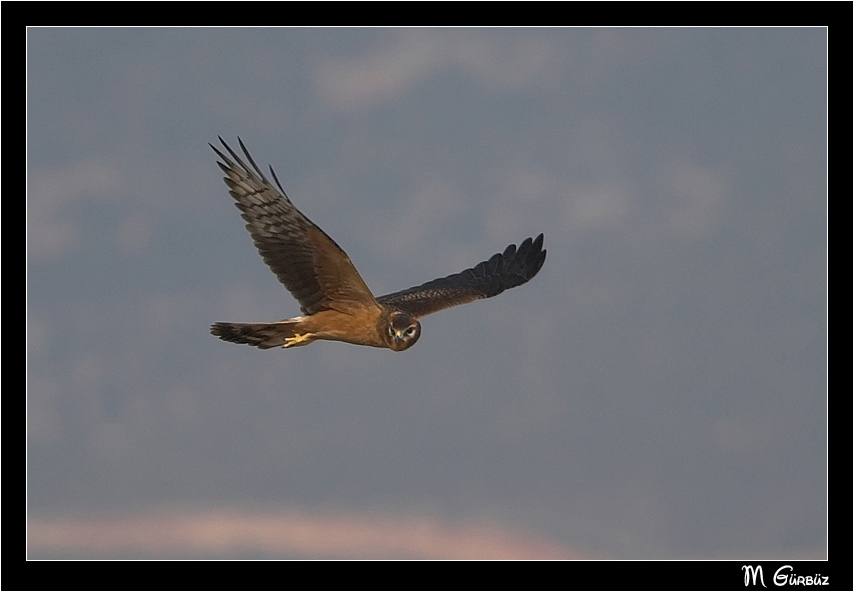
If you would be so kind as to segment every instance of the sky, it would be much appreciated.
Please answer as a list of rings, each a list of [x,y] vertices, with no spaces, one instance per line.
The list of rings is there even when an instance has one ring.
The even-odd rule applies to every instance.
[[[28,557],[584,557],[629,559],[824,558],[827,554],[827,32],[824,28],[653,29],[30,28],[27,32],[27,495]],[[215,321],[272,321],[299,315],[298,305],[261,260],[230,197],[210,146],[220,136],[234,146],[240,137],[260,166],[272,165],[294,204],[344,248],[374,294],[385,294],[459,271],[542,231],[549,256],[536,278],[499,296],[424,317],[420,341],[405,353],[329,342],[265,351],[220,341],[208,333]],[[233,535],[220,545],[157,535],[164,518],[175,525],[200,521]],[[151,534],[132,544],[110,544],[104,521]],[[263,529],[267,523],[296,538],[286,545]]]

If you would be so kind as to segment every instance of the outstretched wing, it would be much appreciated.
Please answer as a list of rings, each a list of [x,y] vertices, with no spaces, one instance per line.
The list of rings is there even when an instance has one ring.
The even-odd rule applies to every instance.
[[[272,185],[258,167],[239,138],[239,144],[251,168],[219,137],[231,159],[211,144],[213,149],[222,161],[217,163],[226,175],[224,179],[260,254],[279,280],[297,300],[304,314],[313,314],[324,309],[347,309],[353,304],[377,306],[375,299],[345,252],[325,233],[298,210],[287,197],[272,168],[270,170],[279,190]]]
[[[546,251],[542,249],[543,241],[543,233],[534,239],[527,238],[517,248],[515,244],[509,245],[504,252],[493,255],[489,260],[482,262],[470,269],[402,291],[378,297],[377,301],[384,305],[394,307],[417,317],[423,316],[450,307],[467,303],[477,299],[493,297],[508,289],[524,284],[536,275],[544,263]]]

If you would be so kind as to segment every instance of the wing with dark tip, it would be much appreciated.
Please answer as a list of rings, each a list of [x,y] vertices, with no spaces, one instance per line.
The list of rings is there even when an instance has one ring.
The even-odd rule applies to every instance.
[[[471,268],[449,276],[431,281],[413,288],[376,298],[381,304],[397,308],[417,317],[423,316],[443,309],[481,299],[495,296],[508,289],[524,284],[536,275],[544,263],[546,251],[542,249],[543,241],[543,233],[535,239],[527,238],[517,248],[515,244],[509,245],[503,253],[499,253]]]
[[[260,254],[279,280],[297,300],[305,314],[313,314],[321,310],[333,308],[345,308],[352,303],[377,306],[373,296],[344,251],[327,235],[300,212],[287,197],[271,167],[270,171],[279,188],[275,188],[262,173],[240,139],[239,144],[251,168],[220,138],[230,157],[211,145],[221,160],[218,165],[227,174],[224,179]]]

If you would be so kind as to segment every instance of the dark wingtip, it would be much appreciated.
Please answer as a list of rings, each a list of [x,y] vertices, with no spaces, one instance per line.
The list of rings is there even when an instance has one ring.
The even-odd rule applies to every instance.
[[[532,244],[532,251],[536,254],[536,258],[533,262],[533,268],[534,270],[531,276],[532,277],[540,270],[544,263],[547,251],[542,248],[544,239],[544,234],[540,233],[534,240]]]
[[[224,154],[215,146],[211,143],[208,144],[217,155],[220,159],[226,162],[230,162],[229,161],[228,157]],[[217,137],[223,145],[228,149],[228,147],[224,140],[219,136]],[[217,163],[221,166],[223,164]]]
[[[226,166],[233,168],[233,162],[235,162],[247,173],[251,175],[257,175],[264,183],[269,183],[267,178],[258,166],[251,155],[240,137],[237,138],[239,146],[252,168],[248,167],[238,154],[224,141],[220,135],[218,139],[231,157],[231,159],[224,155],[221,151],[211,144],[209,144],[219,157],[225,161]]]
[[[211,148],[229,165],[232,163],[232,159],[238,163],[242,168],[246,168],[239,157],[223,138],[221,136],[217,136],[222,145],[231,157],[231,159],[227,156],[216,147],[210,143]]]
[[[535,238],[528,237],[520,243],[518,249],[515,244],[509,245],[503,253],[495,255],[487,262],[476,267],[475,271],[487,276],[497,272],[500,277],[500,287],[494,294],[498,294],[507,289],[521,285],[532,279],[541,269],[545,259],[546,251],[542,249],[543,237],[542,233]],[[498,258],[498,266],[493,265],[494,260]],[[491,269],[495,266],[499,269]]]
[[[545,234],[541,233],[535,238],[527,238],[521,243],[516,255],[516,259],[524,268],[520,271],[527,281],[534,277],[540,270],[545,260],[546,250],[542,249]]]

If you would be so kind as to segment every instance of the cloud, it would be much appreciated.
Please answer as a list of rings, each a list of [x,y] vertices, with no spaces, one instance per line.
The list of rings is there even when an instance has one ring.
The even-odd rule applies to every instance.
[[[67,216],[67,208],[75,201],[91,199],[101,200],[120,191],[124,185],[121,175],[117,169],[103,163],[82,161],[68,166],[50,169],[46,167],[36,168],[30,173],[27,190],[27,237],[28,259],[35,260],[57,258],[75,246],[82,233],[79,224]]]
[[[597,185],[579,189],[573,193],[573,198],[567,202],[564,215],[567,227],[579,229],[609,227],[624,222],[631,211],[631,192],[625,184],[617,181],[607,181]]]
[[[683,164],[672,168],[669,172],[670,187],[677,200],[669,220],[669,230],[677,238],[686,239],[703,238],[716,226],[720,213],[722,204],[726,196],[726,188],[720,178],[705,168],[690,164]]]
[[[347,60],[335,61],[329,60],[320,64],[316,73],[316,81],[324,98],[332,104],[344,109],[360,108],[367,105],[392,99],[434,70],[442,61],[437,45],[429,38],[417,33],[415,35],[402,37],[379,52]]]
[[[548,65],[555,62],[550,43],[544,39],[528,39],[495,32],[474,34],[470,31],[439,34],[432,30],[407,29],[399,34],[395,40],[368,54],[337,60],[327,59],[318,65],[315,75],[315,80],[322,97],[331,104],[345,110],[358,109],[396,99],[435,72],[448,68],[457,68],[477,81],[508,90],[516,90],[536,81],[548,79]]]
[[[155,510],[144,514],[76,519],[30,520],[28,524],[28,551],[32,557],[166,557],[177,558],[213,556],[220,557],[256,555],[263,557],[349,558],[487,559],[580,559],[579,553],[530,532],[478,523],[447,524],[427,517],[387,515],[304,512],[287,509],[255,512],[215,508],[203,510]]]
[[[133,215],[125,218],[118,226],[115,237],[118,246],[128,253],[139,253],[149,246],[153,232],[150,221],[147,217],[137,215]]]

